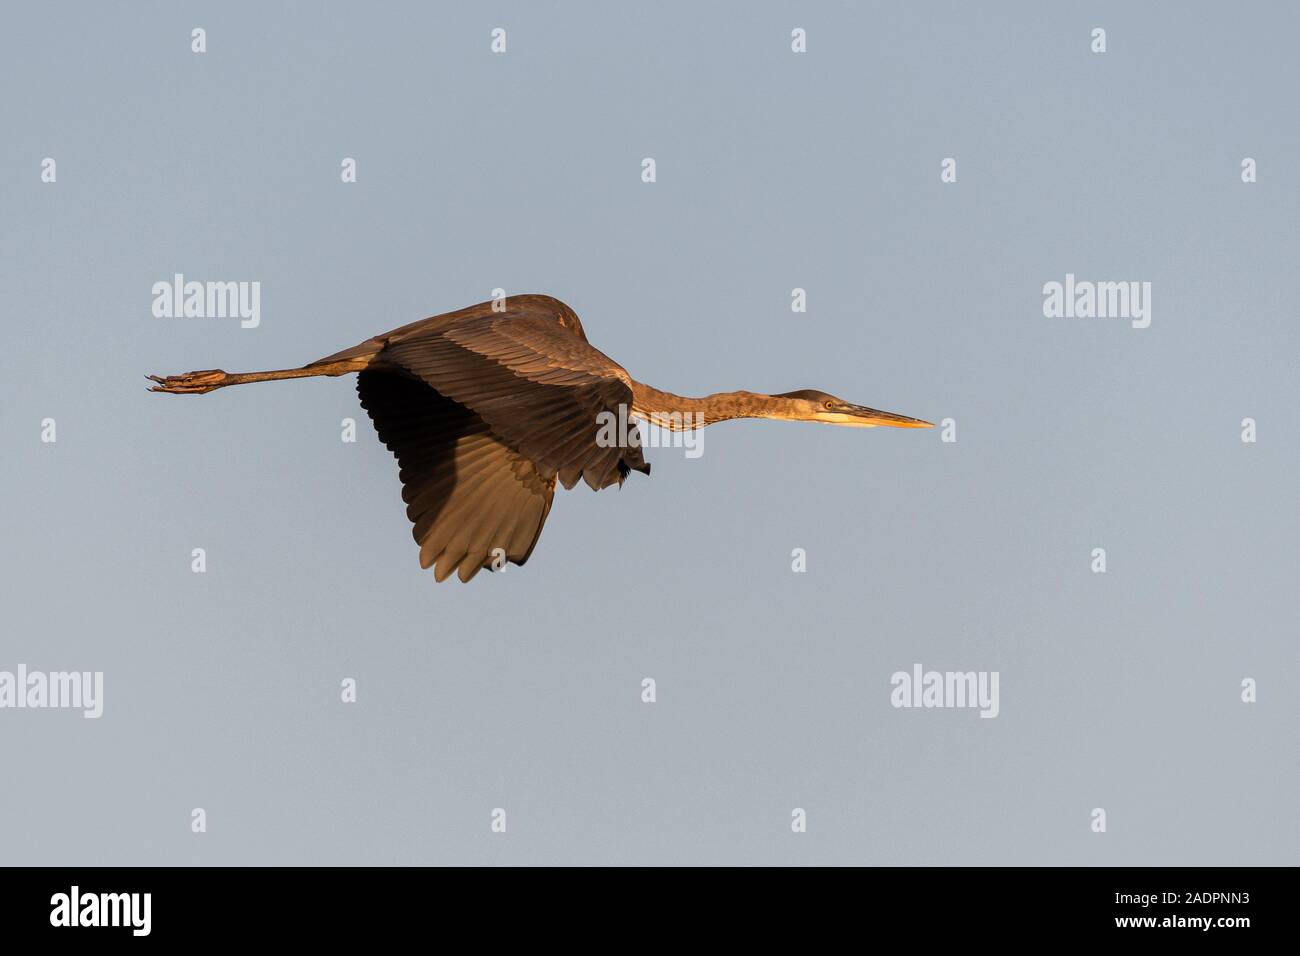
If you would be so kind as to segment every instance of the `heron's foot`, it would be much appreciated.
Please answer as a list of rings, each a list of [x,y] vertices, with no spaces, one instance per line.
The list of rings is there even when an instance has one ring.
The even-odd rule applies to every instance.
[[[205,370],[167,376],[148,375],[147,379],[156,383],[150,390],[156,392],[162,392],[174,394],[202,394],[230,384],[228,373],[222,370]]]

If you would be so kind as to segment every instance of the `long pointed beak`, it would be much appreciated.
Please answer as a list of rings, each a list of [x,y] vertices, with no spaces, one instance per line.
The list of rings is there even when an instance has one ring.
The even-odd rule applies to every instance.
[[[862,425],[875,426],[884,426],[904,428],[931,428],[935,426],[930,422],[905,416],[890,412],[854,405],[846,405],[844,411],[855,419],[860,420]]]

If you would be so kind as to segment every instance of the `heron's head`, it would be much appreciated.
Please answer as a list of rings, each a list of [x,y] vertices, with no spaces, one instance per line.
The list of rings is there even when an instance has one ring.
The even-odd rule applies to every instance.
[[[780,394],[773,396],[785,400],[788,404],[782,416],[792,420],[813,421],[849,427],[871,427],[884,426],[908,428],[931,428],[933,423],[889,412],[853,404],[821,391],[810,389],[804,389]]]

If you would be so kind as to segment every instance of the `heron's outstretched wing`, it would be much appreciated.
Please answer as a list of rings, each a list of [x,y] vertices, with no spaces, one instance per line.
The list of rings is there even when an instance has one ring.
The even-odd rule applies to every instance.
[[[399,463],[403,492],[423,568],[434,567],[435,580],[442,581],[456,570],[461,581],[468,581],[483,567],[500,567],[503,559],[522,565],[532,552],[552,503],[556,478],[544,478],[529,459],[501,441],[478,414],[435,391],[423,381],[397,371],[363,370],[358,376],[359,401],[371,417],[381,440],[393,451]]]
[[[443,395],[475,412],[501,441],[532,462],[542,479],[557,480],[570,489],[581,479],[596,490],[621,482],[632,469],[649,473],[634,424],[629,421],[633,400],[630,378],[620,366],[588,344],[582,334],[556,317],[529,312],[496,314],[488,313],[392,336],[380,354],[384,362],[405,369]]]

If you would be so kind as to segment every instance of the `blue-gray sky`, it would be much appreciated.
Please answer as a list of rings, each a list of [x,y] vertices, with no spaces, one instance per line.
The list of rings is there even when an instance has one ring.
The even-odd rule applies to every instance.
[[[24,5],[5,10],[0,37],[0,266],[6,330],[0,391],[4,478],[0,668],[104,671],[104,714],[0,709],[0,863],[483,863],[1276,864],[1297,862],[1297,331],[1299,14],[1280,5],[608,4],[566,2],[373,8],[362,4]],[[931,432],[740,422],[709,428],[700,459],[660,448],[621,491],[560,493],[531,563],[460,587],[420,571],[393,463],[343,378],[247,386],[196,398],[148,395],[142,374],[217,367],[237,371],[299,365],[406,322],[487,299],[494,288],[557,295],[580,313],[592,342],[644,381],[685,394],[815,387],[876,407],[956,425],[956,443]],[[1000,714],[890,707],[890,674],[923,667],[1000,673]],[[153,317],[151,286],[179,272],[193,279],[261,282],[261,323]],[[1044,317],[1042,287],[1067,276],[1152,283],[1152,323]],[[340,183],[342,158],[357,159],[358,182]],[[490,53],[492,28],[507,29],[507,53]],[[807,289],[808,312],[791,313],[791,289]],[[489,832],[494,807],[508,811],[507,833]],[[357,680],[358,703],[339,702],[345,677]],[[343,418],[357,418],[358,442],[340,441]],[[192,28],[207,30],[207,53],[191,53]],[[791,52],[791,29],[807,30],[807,53]],[[1257,160],[1258,182],[1241,182],[1242,158]],[[792,809],[807,810],[807,833],[791,833]],[[1107,52],[1090,51],[1092,28],[1107,30]],[[657,183],[641,182],[642,158],[656,159]],[[957,159],[957,182],[939,181],[945,157]],[[791,572],[792,549],[806,549],[807,573]]]

